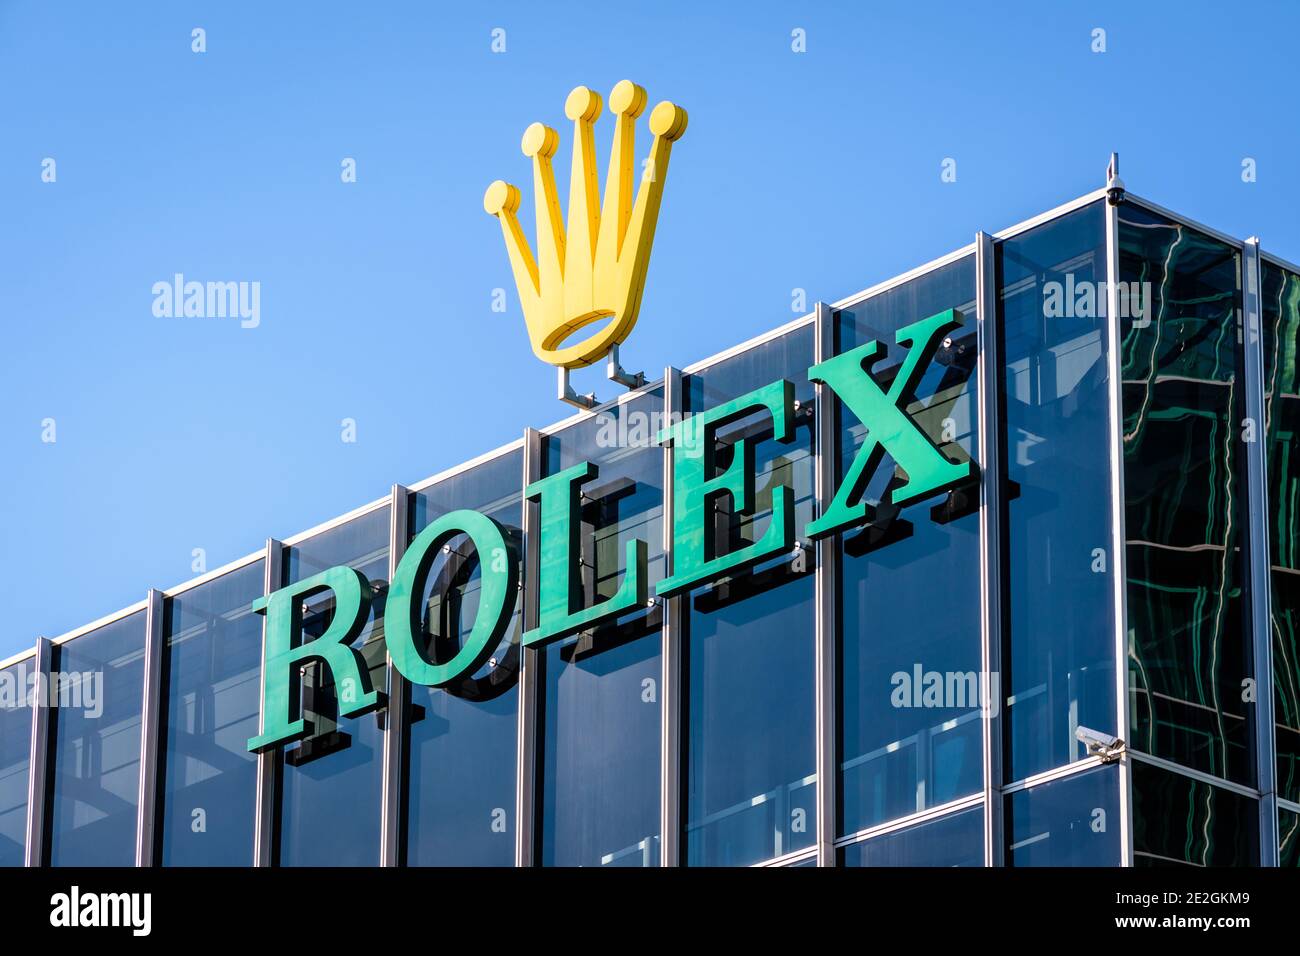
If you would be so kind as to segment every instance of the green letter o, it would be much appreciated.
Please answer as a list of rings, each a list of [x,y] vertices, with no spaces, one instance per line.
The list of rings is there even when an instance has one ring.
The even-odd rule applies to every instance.
[[[465,509],[447,513],[426,527],[411,543],[393,575],[385,611],[387,649],[397,670],[413,683],[438,687],[474,673],[486,662],[504,634],[513,610],[518,577],[518,554],[500,525],[493,519],[476,511]],[[461,533],[468,536],[480,558],[481,594],[476,618],[459,651],[446,663],[431,662],[416,637],[424,631],[421,597],[428,574],[442,545]],[[492,560],[495,553],[505,555],[502,561]]]

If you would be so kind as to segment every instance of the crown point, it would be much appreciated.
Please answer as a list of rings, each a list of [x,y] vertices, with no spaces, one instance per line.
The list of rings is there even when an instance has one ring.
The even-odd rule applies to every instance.
[[[649,126],[652,134],[672,142],[680,138],[684,133],[687,126],[688,118],[686,110],[668,101],[663,101],[654,108],[649,119]]]
[[[599,94],[585,86],[579,86],[571,91],[566,100],[565,108],[566,116],[572,121],[579,121],[594,122],[599,116],[602,106],[602,100]]]
[[[628,80],[623,80],[616,84],[611,93],[609,99],[610,108],[614,113],[627,115],[634,119],[643,111],[647,98],[646,90]]]
[[[520,193],[517,188],[501,180],[497,180],[490,185],[485,193],[483,204],[485,211],[491,215],[498,216],[504,212],[513,213],[518,210],[520,202]]]
[[[521,149],[525,156],[532,157],[539,155],[546,157],[552,157],[558,148],[559,140],[558,133],[553,129],[539,122],[530,125],[526,130],[522,138]]]

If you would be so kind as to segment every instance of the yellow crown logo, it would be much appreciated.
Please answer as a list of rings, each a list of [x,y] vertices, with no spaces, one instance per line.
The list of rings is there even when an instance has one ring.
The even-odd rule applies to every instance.
[[[541,123],[532,123],[522,136],[522,152],[533,160],[537,242],[536,260],[517,220],[521,192],[501,179],[488,186],[483,208],[500,221],[533,350],[541,360],[566,369],[590,366],[627,338],[637,318],[672,145],[687,129],[687,111],[665,100],[652,109],[649,124],[653,138],[639,188],[633,201],[635,124],[646,105],[645,89],[624,79],[613,88],[608,101],[616,119],[603,205],[600,200],[595,158],[593,127],[602,109],[601,95],[580,85],[566,99],[565,113],[575,123],[567,227],[561,217],[552,162],[560,141],[557,131]],[[563,345],[573,334],[606,317],[610,322],[577,344]]]

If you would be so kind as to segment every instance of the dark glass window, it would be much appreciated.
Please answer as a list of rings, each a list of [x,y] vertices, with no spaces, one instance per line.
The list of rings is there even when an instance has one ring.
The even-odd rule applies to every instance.
[[[1285,809],[1279,809],[1279,846],[1280,856],[1279,863],[1280,867],[1293,868],[1300,867],[1300,813]]]
[[[264,561],[259,560],[166,600],[164,615],[163,689],[164,735],[160,748],[160,801],[159,860],[164,865],[247,866],[252,862],[257,771],[257,758],[247,750],[247,741],[259,732],[262,620],[250,607],[264,590]]]
[[[1006,779],[1015,781],[1086,756],[1074,733],[1078,724],[1116,734],[1113,552],[1107,319],[1104,314],[1106,270],[1104,207],[1100,201],[997,244],[995,251],[1004,367],[1002,380],[1005,420],[1003,454],[1008,480],[1006,528],[1007,643],[1004,648],[1002,687],[1005,703]]]
[[[1300,803],[1300,277],[1267,262],[1262,264],[1262,310],[1264,338],[1267,459],[1269,476],[1269,532],[1271,575],[1273,661],[1277,755],[1277,794],[1284,799]]]
[[[1253,674],[1242,590],[1246,516],[1242,423],[1245,413],[1240,364],[1239,250],[1127,202],[1119,208],[1120,273],[1132,299],[1140,296],[1148,310],[1141,316],[1122,317],[1123,432],[1130,650],[1131,744],[1138,750],[1241,783],[1253,781],[1253,747],[1247,679]]]
[[[1259,814],[1257,800],[1165,769],[1134,760],[1132,767],[1132,786],[1134,805],[1134,863],[1139,866],[1191,865],[1196,866],[1259,866]]]
[[[839,852],[839,865],[850,867],[983,867],[983,808],[977,806],[972,808],[924,822],[843,847]]]
[[[27,797],[31,740],[31,693],[33,669],[30,657],[0,671],[0,866],[22,866],[25,860]]]
[[[48,862],[52,865],[89,866],[132,866],[135,861],[136,818],[138,802],[141,721],[144,669],[145,612],[139,611],[53,648],[49,696],[51,726],[49,772],[53,775],[46,824]]]
[[[518,606],[494,656],[475,674],[442,688],[411,685],[407,859],[408,865],[512,865],[514,858],[517,715],[521,616]],[[412,537],[445,513],[464,508],[476,509],[500,522],[523,556],[522,514],[523,452],[514,450],[438,482],[412,496],[410,521]],[[436,557],[424,587],[425,630],[435,644],[435,660],[449,660],[461,647],[461,638],[474,624],[480,590],[480,557],[463,535],[449,541],[442,555]]]
[[[279,863],[286,866],[373,866],[379,864],[383,710],[340,720],[335,676],[318,661],[307,665],[302,680],[303,712],[314,724],[313,734],[296,745],[281,749],[282,781]],[[332,567],[346,565],[361,571],[369,580],[373,593],[370,617],[354,645],[365,655],[374,689],[387,692],[386,655],[382,622],[388,579],[389,509],[386,505],[285,549],[285,584],[295,583]],[[332,618],[335,600],[329,591],[306,601],[303,624],[305,638],[321,636]]]
[[[541,814],[541,860],[546,865],[658,865],[660,700],[662,609],[658,605],[625,615],[616,622],[552,644],[545,648]],[[662,508],[664,452],[654,440],[662,418],[663,390],[655,389],[546,437],[547,475],[589,460],[599,465],[599,476],[582,486],[582,526],[580,534],[581,608],[613,597],[623,579],[627,543],[638,538],[648,545],[648,594],[664,575]]]
[[[1118,769],[1112,764],[1040,784],[1008,795],[1004,803],[1008,849],[1005,862],[1009,866],[1122,866],[1121,827]]]
[[[873,523],[837,535],[842,560],[840,632],[841,647],[840,834],[850,833],[980,791],[982,784],[981,690],[987,696],[988,682],[981,682],[980,538],[978,484],[899,509],[890,502],[890,492],[902,481],[887,450],[863,496],[876,509]],[[969,256],[836,313],[837,352],[843,353],[875,339],[886,349],[870,371],[886,392],[910,351],[895,342],[898,329],[952,308],[963,312],[964,322],[937,351],[904,410],[950,461],[971,461],[977,435],[975,258]],[[847,406],[837,402],[840,427],[838,476],[841,480],[865,440],[866,430]]]
[[[811,846],[815,838],[814,588],[812,555],[802,550],[770,561],[685,596],[687,625],[686,806],[685,860],[691,865],[746,865]],[[800,408],[793,422],[791,443],[773,440],[771,418],[760,412],[717,431],[718,468],[725,468],[741,435],[756,439],[755,508],[750,516],[718,512],[717,533],[729,552],[761,538],[770,520],[773,489],[784,484],[794,489],[796,534],[813,518],[813,391],[806,374],[813,361],[813,328],[808,324],[683,379],[688,412],[702,411],[785,377],[793,383]]]

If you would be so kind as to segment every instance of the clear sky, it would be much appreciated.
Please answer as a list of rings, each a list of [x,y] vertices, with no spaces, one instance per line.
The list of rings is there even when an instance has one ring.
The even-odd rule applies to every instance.
[[[554,372],[530,354],[498,225],[481,209],[485,185],[499,177],[518,183],[531,210],[531,173],[518,139],[535,119],[560,129],[559,180],[566,187],[570,133],[562,104],[575,84],[607,91],[625,77],[688,108],[690,128],[675,148],[638,328],[623,350],[628,369],[683,366],[793,318],[792,289],[831,302],[1102,185],[1109,151],[1118,150],[1129,189],[1287,258],[1300,261],[1299,4],[1288,2],[815,3],[630,3],[0,2],[0,425],[4,616],[0,658],[188,579],[196,547],[213,568],[374,499],[567,415],[554,397]],[[155,316],[153,286],[179,273],[192,280],[260,282],[260,322]],[[612,123],[597,125],[601,173]],[[491,311],[493,289],[507,288],[508,312]],[[356,160],[356,183],[340,181],[344,158]],[[206,30],[206,53],[192,52],[193,28]],[[356,420],[356,442],[342,441],[342,419]],[[941,182],[941,163],[956,160],[956,182]],[[1258,181],[1242,182],[1243,159],[1254,159]],[[805,30],[806,52],[793,52],[793,30]],[[612,393],[597,371],[581,382]],[[1105,52],[1093,52],[1095,28],[1105,30]],[[505,52],[492,52],[496,28],[504,30]]]

